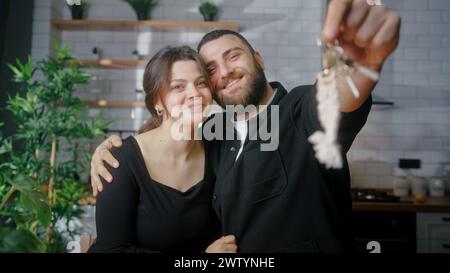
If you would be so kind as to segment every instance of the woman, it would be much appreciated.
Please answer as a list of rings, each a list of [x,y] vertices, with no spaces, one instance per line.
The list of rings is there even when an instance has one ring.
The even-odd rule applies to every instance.
[[[197,53],[187,46],[174,48],[167,47],[159,51],[147,64],[144,75],[145,105],[153,116],[143,133],[126,139],[121,147],[113,150],[113,155],[122,163],[118,169],[109,168],[109,172],[113,175],[115,183],[106,183],[103,192],[97,196],[96,213],[97,237],[96,243],[90,248],[90,252],[237,252],[234,236],[226,236],[218,239],[220,232],[220,224],[211,206],[211,199],[214,182],[208,163],[209,154],[205,152],[204,143],[196,138],[198,124],[203,121],[204,111],[211,103],[210,80],[204,65]]]

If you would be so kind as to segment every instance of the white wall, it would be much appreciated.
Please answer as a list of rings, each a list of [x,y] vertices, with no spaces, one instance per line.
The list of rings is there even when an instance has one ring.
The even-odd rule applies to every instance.
[[[349,154],[349,158],[352,162],[353,186],[388,188],[392,186],[393,167],[397,164],[399,157],[418,158],[422,160],[422,168],[417,174],[426,176],[441,175],[442,162],[450,162],[450,0],[390,0],[384,2],[399,12],[402,17],[401,38],[399,47],[386,63],[382,74],[382,78],[374,94],[388,100],[394,101],[395,106],[388,108],[374,107],[369,117],[368,122],[358,137]]]
[[[392,184],[393,168],[400,157],[420,158],[423,162],[422,176],[437,175],[441,162],[450,162],[450,0],[386,0],[385,3],[400,12],[403,21],[401,42],[398,49],[385,65],[381,80],[374,93],[378,98],[394,101],[395,107],[384,107],[374,106],[367,124],[356,140],[349,154],[354,186],[390,188]],[[268,78],[282,82],[288,88],[303,84],[312,84],[320,66],[320,52],[315,44],[320,32],[324,5],[322,0],[215,0],[222,8],[221,20],[241,23],[243,34],[265,58]],[[204,33],[175,31],[166,32],[150,32],[145,30],[133,32],[117,31],[72,31],[58,32],[49,25],[49,18],[70,18],[69,12],[63,0],[35,0],[33,47],[32,53],[35,60],[49,54],[50,39],[59,39],[72,44],[74,54],[80,58],[94,58],[90,51],[94,45],[103,49],[105,58],[132,59],[131,51],[138,48],[151,54],[163,46],[185,44],[195,47]],[[81,97],[93,99],[98,98],[121,100],[140,100],[143,96],[133,91],[141,88],[142,69],[125,70],[91,69],[93,73],[104,80],[93,81],[89,88],[81,88],[78,92]],[[163,0],[153,13],[154,19],[202,20],[197,10],[198,0]],[[111,18],[134,19],[135,15],[127,4],[119,0],[92,0],[88,19],[104,19]],[[105,111],[108,117],[115,119],[111,129],[136,130],[148,116],[145,109],[113,109]],[[100,89],[100,93],[93,93],[91,89]],[[98,110],[91,110],[92,115],[98,114]]]

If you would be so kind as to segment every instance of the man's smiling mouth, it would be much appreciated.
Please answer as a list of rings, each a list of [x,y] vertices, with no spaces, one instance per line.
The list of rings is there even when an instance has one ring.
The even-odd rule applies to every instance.
[[[236,90],[235,88],[233,89],[237,83],[241,81],[242,77],[235,79],[226,85],[226,87],[222,90],[227,93],[232,93]]]

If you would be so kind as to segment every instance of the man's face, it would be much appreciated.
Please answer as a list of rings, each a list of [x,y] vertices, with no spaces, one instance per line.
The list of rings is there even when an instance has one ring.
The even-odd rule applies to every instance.
[[[258,105],[261,100],[265,96],[267,82],[263,70],[264,64],[262,58],[258,53],[252,54],[249,48],[237,37],[233,35],[225,35],[215,40],[209,41],[201,47],[199,52],[206,64],[211,77],[214,98],[223,108],[227,105]]]

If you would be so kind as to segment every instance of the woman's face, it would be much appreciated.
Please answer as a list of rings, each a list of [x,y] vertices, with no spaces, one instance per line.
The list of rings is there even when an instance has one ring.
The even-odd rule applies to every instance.
[[[205,78],[196,62],[191,60],[184,61],[177,61],[172,65],[171,76],[168,91],[163,99],[170,118],[177,120],[182,121],[183,125],[197,125],[203,121],[204,117],[204,112],[208,106],[212,103],[212,95]]]

